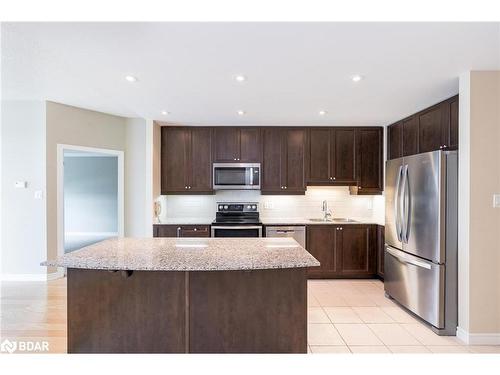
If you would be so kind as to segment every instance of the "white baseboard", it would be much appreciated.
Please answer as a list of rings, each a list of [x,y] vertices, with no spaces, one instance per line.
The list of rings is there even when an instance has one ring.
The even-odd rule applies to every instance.
[[[457,334],[456,332],[457,337],[466,344],[471,345],[500,345],[500,333],[470,333],[459,327],[457,327]]]
[[[64,277],[64,269],[58,268],[56,272],[47,274],[46,273],[42,274],[0,274],[0,281],[26,281],[30,282],[39,281],[47,281],[54,280],[59,278]]]

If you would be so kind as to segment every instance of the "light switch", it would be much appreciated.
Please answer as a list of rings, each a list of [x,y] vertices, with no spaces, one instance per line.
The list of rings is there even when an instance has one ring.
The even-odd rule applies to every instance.
[[[27,182],[25,181],[16,181],[15,184],[15,188],[27,188]]]
[[[500,194],[493,194],[493,207],[496,208],[500,208]]]
[[[43,190],[36,190],[34,193],[34,199],[40,200],[43,199]]]

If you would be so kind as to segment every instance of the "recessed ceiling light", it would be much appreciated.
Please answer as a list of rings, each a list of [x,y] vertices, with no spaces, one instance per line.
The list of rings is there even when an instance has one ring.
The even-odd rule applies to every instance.
[[[242,116],[246,114],[246,112],[242,110],[238,110],[237,113],[238,115]]]
[[[236,75],[235,77],[236,81],[241,82],[245,81],[246,79],[247,78],[243,75]]]
[[[168,115],[169,113],[170,112],[163,110],[165,111],[161,111],[161,114],[164,115]]]
[[[360,75],[356,75],[352,76],[352,81],[354,82],[358,82],[362,80],[364,78]]]
[[[129,82],[136,82],[137,80],[137,78],[133,76],[129,75],[126,75],[125,77],[125,81],[126,80]]]
[[[320,110],[319,113],[320,116],[322,116],[326,115],[327,112],[324,110]]]

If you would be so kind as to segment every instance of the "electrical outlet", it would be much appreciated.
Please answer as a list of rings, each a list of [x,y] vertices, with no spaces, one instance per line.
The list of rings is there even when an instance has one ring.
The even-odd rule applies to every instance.
[[[264,208],[268,210],[270,210],[274,209],[274,205],[273,202],[267,201],[264,204]]]
[[[500,208],[500,194],[493,194],[493,207],[496,208]]]
[[[36,190],[34,193],[34,199],[39,200],[43,199],[43,190]]]

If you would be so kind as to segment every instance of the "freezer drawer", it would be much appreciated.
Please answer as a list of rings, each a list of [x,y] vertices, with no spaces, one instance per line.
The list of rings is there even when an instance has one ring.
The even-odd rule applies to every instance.
[[[401,304],[437,328],[444,328],[444,298],[445,266],[436,264],[411,255],[402,251],[386,245],[385,250],[385,260],[384,265],[385,269],[384,282],[385,292]]]

